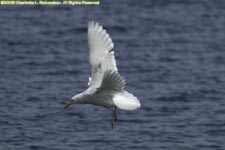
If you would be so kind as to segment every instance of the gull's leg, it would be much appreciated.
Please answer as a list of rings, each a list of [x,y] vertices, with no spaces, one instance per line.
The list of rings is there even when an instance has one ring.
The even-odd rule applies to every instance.
[[[115,124],[114,115],[112,115],[112,119],[111,122],[112,130],[115,126]]]
[[[117,112],[117,107],[115,107],[114,113],[115,117],[115,121],[117,121],[117,114],[116,110]]]
[[[115,126],[115,121],[117,120],[116,111],[116,106],[114,110],[115,111],[113,111],[111,123],[112,127],[112,130]]]

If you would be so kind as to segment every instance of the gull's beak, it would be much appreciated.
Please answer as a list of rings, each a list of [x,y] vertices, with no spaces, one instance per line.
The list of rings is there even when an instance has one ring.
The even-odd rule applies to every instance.
[[[70,102],[68,102],[68,103],[64,105],[64,107],[65,109],[69,107],[69,106],[73,104]]]

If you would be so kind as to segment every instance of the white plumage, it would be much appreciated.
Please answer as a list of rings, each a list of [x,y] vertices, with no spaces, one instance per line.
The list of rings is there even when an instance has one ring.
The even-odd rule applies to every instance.
[[[141,106],[140,101],[132,94],[124,90],[125,82],[124,78],[119,74],[117,68],[113,49],[114,45],[110,37],[102,26],[92,21],[88,23],[88,36],[89,56],[89,60],[91,67],[91,78],[89,76],[88,89],[83,92],[72,97],[69,103],[66,104],[65,107],[66,108],[73,104],[92,104],[106,107],[107,108],[116,108],[113,112],[112,121],[112,128],[114,127],[114,123],[116,120],[116,109],[117,107],[121,109],[128,110],[133,110]]]
[[[133,110],[140,107],[141,104],[140,103],[138,99],[132,94],[127,92],[123,92],[121,93],[115,94],[113,98],[113,100],[116,106],[121,109],[128,110]]]

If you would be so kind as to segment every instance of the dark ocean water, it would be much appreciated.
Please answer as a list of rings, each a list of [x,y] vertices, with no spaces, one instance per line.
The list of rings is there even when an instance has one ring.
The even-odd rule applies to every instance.
[[[221,0],[191,0],[187,1],[175,0],[147,0],[143,1],[131,0],[121,1],[117,0],[105,1],[101,0],[101,6],[0,6],[0,150],[119,150],[123,149],[132,150],[225,150],[225,144],[225,2]],[[82,91],[86,88],[90,69],[88,62],[87,31],[87,23],[91,20],[98,21],[105,27],[112,38],[115,45],[115,53],[120,73],[127,79],[127,90],[135,94],[142,102],[142,108],[134,111],[118,110],[118,119],[115,130],[111,130],[111,111],[101,107],[88,105],[76,105],[67,110],[63,109],[63,105],[75,94]]]

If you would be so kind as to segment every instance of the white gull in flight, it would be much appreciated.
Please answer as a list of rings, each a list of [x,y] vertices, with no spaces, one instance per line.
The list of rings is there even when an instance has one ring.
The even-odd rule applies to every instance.
[[[116,111],[117,107],[124,110],[133,110],[139,108],[141,105],[139,100],[132,94],[128,92],[124,89],[125,84],[125,80],[118,72],[114,55],[113,49],[114,45],[110,37],[102,26],[92,21],[88,23],[88,36],[89,56],[89,60],[91,67],[91,77],[89,77],[88,87],[85,91],[74,96],[71,99],[67,104],[65,104],[64,108],[68,108],[71,104],[91,104],[105,107],[113,111],[111,123],[113,129],[115,125],[115,122],[117,119]]]

